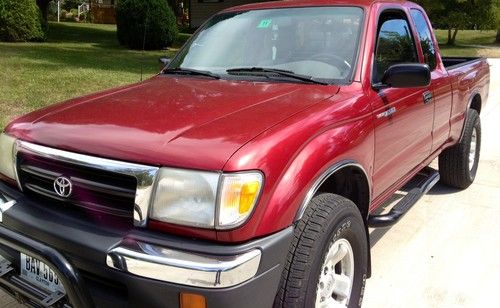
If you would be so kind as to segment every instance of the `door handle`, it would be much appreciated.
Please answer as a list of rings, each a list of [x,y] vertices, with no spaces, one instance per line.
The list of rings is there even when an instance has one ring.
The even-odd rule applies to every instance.
[[[424,104],[427,104],[431,102],[433,98],[433,96],[432,92],[428,91],[427,91],[423,93],[423,98]]]
[[[384,112],[380,113],[376,116],[378,120],[379,119],[384,118],[388,118],[392,116],[397,111],[396,107],[392,107]]]

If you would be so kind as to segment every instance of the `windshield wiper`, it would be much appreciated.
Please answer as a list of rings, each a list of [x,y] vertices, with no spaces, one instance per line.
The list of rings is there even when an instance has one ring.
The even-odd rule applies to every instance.
[[[281,76],[290,78],[306,82],[324,85],[328,85],[328,83],[317,80],[314,77],[305,75],[298,74],[292,71],[279,69],[259,67],[244,67],[240,68],[233,68],[226,71],[229,74],[247,73],[268,74],[275,74]]]
[[[164,74],[177,74],[192,75],[196,75],[210,77],[216,79],[220,79],[220,76],[209,71],[198,70],[194,69],[184,68],[179,67],[177,68],[166,69],[161,72]]]

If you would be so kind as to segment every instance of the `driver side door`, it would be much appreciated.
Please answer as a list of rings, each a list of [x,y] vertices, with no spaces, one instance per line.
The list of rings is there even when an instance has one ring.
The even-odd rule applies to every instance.
[[[422,88],[388,88],[380,90],[372,89],[372,106],[374,114],[375,136],[374,185],[374,198],[389,189],[417,166],[430,155],[432,143],[432,133],[434,108],[428,87]],[[390,65],[406,63],[419,63],[420,56],[415,44],[416,40],[406,12],[390,10],[386,13],[382,13],[379,22],[372,76],[373,85],[380,82],[385,71]]]

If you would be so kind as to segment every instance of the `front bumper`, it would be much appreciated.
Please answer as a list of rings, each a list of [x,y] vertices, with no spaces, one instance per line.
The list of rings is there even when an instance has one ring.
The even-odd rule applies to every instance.
[[[86,219],[80,214],[53,204],[46,200],[29,198],[18,191],[0,183],[0,191],[12,202],[7,210],[1,210],[0,237],[0,254],[7,257],[14,269],[19,263],[19,251],[39,259],[53,268],[63,281],[70,304],[75,307],[107,306],[122,307],[140,306],[147,307],[179,307],[179,295],[181,291],[203,295],[206,299],[207,307],[271,307],[274,301],[286,256],[293,234],[292,227],[267,237],[239,245],[225,245],[177,237],[139,229],[120,229]],[[10,286],[0,279],[0,286],[12,293],[19,293]]]
[[[107,256],[106,262],[109,267],[143,277],[185,285],[209,288],[219,288],[232,287],[242,283],[254,277],[258,270],[262,253],[258,248],[239,255],[225,256],[216,256],[204,254],[195,254],[141,242],[133,243],[125,243],[110,250]]]

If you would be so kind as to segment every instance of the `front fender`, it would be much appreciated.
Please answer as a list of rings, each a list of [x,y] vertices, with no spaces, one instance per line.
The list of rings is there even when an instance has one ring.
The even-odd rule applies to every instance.
[[[373,168],[374,138],[373,123],[371,113],[366,113],[366,115],[336,126],[332,125],[321,130],[317,130],[317,134],[311,133],[306,127],[296,132],[291,125],[281,132],[274,133],[268,132],[268,141],[264,135],[259,142],[255,142],[253,151],[248,149],[241,156],[232,158],[235,163],[228,165],[225,171],[245,170],[244,165],[263,171],[266,176],[265,181],[265,189],[253,214],[249,221],[239,229],[232,232],[218,232],[217,239],[223,241],[242,241],[252,237],[258,237],[277,232],[293,224],[301,206],[317,180],[334,165],[340,162],[349,161],[360,165],[370,176]],[[276,139],[282,141],[276,145]],[[307,139],[300,139],[302,135]],[[289,153],[296,146],[294,151]]]
[[[373,134],[371,128],[371,121],[366,119],[328,130],[317,136],[306,145],[294,159],[278,182],[274,191],[266,206],[266,210],[260,224],[259,232],[270,232],[273,224],[278,225],[280,229],[292,224],[300,215],[320,183],[324,180],[324,176],[335,169],[348,164],[356,164],[361,166],[367,173],[371,174],[373,158]]]

